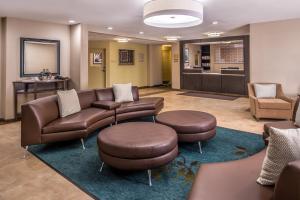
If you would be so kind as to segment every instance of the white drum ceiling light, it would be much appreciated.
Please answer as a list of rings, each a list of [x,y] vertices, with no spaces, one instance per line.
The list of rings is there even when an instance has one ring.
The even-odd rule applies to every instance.
[[[203,20],[203,7],[202,3],[197,0],[152,0],[144,5],[144,23],[151,26],[165,28],[181,28],[190,27],[202,24]]]

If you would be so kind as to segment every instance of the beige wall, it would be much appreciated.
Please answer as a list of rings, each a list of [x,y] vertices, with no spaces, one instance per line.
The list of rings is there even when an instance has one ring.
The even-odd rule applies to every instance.
[[[5,119],[10,119],[14,117],[13,106],[13,89],[12,82],[16,80],[20,79],[20,63],[20,37],[27,37],[60,40],[61,42],[61,74],[64,76],[70,76],[70,31],[69,26],[57,24],[24,20],[13,18],[7,18],[6,20],[5,41],[7,45],[5,49],[5,57],[3,58],[5,61],[3,66],[4,68],[4,74],[5,80],[2,86],[2,88],[6,91],[2,92],[1,98],[3,102],[4,106],[3,112]]]
[[[283,84],[284,91],[288,94],[294,95],[300,92],[300,80],[299,82],[300,69],[300,18],[295,20],[289,20],[266,23],[250,24],[250,76],[251,82],[275,82]]]
[[[175,89],[180,89],[180,56],[179,43],[177,42],[172,44],[172,88]]]

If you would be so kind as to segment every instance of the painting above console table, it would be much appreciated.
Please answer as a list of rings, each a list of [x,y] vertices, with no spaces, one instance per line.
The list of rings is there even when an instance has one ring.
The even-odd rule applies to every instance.
[[[60,41],[58,40],[39,39],[35,38],[20,38],[20,77],[30,77],[39,76],[40,72],[41,72],[45,69],[54,74],[60,74]]]

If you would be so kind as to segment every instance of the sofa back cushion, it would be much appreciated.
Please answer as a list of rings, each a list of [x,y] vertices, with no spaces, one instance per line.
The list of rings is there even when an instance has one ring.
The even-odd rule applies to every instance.
[[[31,108],[37,117],[40,125],[42,127],[55,120],[59,118],[59,111],[58,100],[56,95],[54,95],[52,96],[45,97],[29,102],[28,104]]]
[[[255,94],[257,98],[276,98],[277,90],[277,85],[275,84],[254,84]]]
[[[91,107],[92,103],[96,101],[96,95],[94,90],[82,90],[84,91],[79,91],[78,94],[80,104],[81,108],[81,109],[85,109]]]
[[[113,89],[111,88],[106,88],[104,89],[99,89],[95,90],[96,95],[97,97],[97,101],[115,101],[114,92],[113,94]],[[133,99],[134,101],[138,101],[139,99],[139,90],[137,86],[132,86],[132,91]]]
[[[107,88],[103,89],[99,89],[95,90],[98,102],[99,101],[114,101],[114,96],[112,88]]]

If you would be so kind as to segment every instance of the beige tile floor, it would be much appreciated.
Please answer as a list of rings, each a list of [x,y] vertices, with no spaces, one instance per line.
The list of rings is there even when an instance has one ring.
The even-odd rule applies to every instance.
[[[31,155],[24,159],[22,158],[24,150],[20,146],[20,122],[0,125],[0,200],[26,200],[28,199],[33,200],[67,199],[78,200],[93,199],[90,197],[38,159]],[[165,106],[164,111],[170,110],[187,109],[209,112],[217,117],[218,125],[224,127],[257,133],[262,133],[263,122],[256,122],[251,116],[248,110],[249,106],[248,99],[244,98],[240,98],[234,101],[228,101],[176,95],[180,92],[176,91],[165,92],[152,96],[161,96],[165,98]],[[140,94],[152,93],[159,91],[156,89],[143,89]]]

